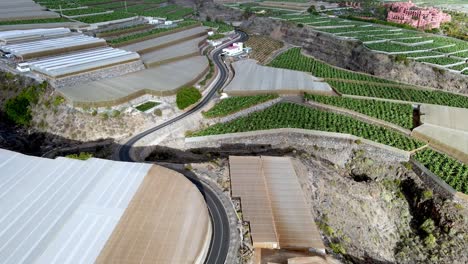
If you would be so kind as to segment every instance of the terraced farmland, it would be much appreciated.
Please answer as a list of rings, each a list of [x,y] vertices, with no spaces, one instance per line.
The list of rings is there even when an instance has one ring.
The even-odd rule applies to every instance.
[[[448,184],[456,190],[463,193],[468,194],[468,165],[462,163],[444,154],[435,151],[430,149],[426,149],[417,152],[414,158],[421,163],[431,171],[442,179]]]
[[[362,41],[368,48],[373,50],[393,54],[397,54],[411,58],[418,58],[425,59],[424,56],[433,56],[440,55],[443,57],[455,52],[468,52],[468,42],[456,39],[429,34],[414,30],[410,30],[376,24],[360,21],[348,20],[340,18],[317,15],[303,14],[305,15],[286,15],[276,16],[276,18],[311,27],[317,30],[335,34],[336,36],[352,38]],[[429,59],[429,62],[443,68],[454,63],[463,62],[464,56],[456,58],[444,59]]]
[[[204,116],[210,118],[216,117],[220,117],[228,115],[250,107],[267,101],[272,100],[278,97],[277,95],[258,95],[256,96],[239,96],[231,97],[224,99],[217,104],[206,112],[203,113]]]
[[[335,96],[324,96],[307,94],[305,98],[316,102],[348,109],[382,120],[392,123],[407,129],[412,129],[413,125],[413,107],[409,104],[404,104],[381,101],[361,99],[357,99]]]
[[[333,113],[321,111],[292,103],[279,103],[263,111],[250,114],[249,116],[243,117],[227,123],[217,124],[200,131],[193,133],[192,136],[200,136],[242,132],[280,128],[297,128],[317,130],[350,134],[361,137],[387,145],[405,150],[412,150],[422,146],[422,142],[412,139],[393,131],[377,126],[368,124],[350,117]]]
[[[276,57],[269,65],[275,67],[310,72],[313,76],[322,77],[334,88],[341,94],[397,100],[450,106],[457,107],[468,108],[468,97],[438,90],[426,90],[418,89],[414,87],[367,75],[340,69],[301,54],[300,48],[292,48]]]
[[[372,97],[405,101],[449,106],[456,107],[468,108],[468,97],[461,95],[435,90],[426,90],[407,88],[385,86],[365,83],[352,83],[340,81],[327,81],[331,86],[343,94],[350,95],[354,95],[366,97]]]
[[[323,62],[317,60],[313,58],[302,55],[300,48],[292,48],[281,54],[268,64],[270,66],[280,68],[309,72],[316,77],[351,80],[358,81],[362,81],[382,83],[395,83],[392,81],[375,77],[368,75],[337,68]]]

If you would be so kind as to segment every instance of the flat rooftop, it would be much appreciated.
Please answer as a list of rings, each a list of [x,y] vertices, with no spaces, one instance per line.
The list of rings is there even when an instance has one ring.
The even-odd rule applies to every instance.
[[[197,56],[181,60],[174,62],[117,77],[85,83],[79,85],[60,88],[58,90],[73,103],[93,103],[97,104],[101,103],[110,102],[120,103],[120,100],[125,100],[134,95],[140,96],[146,93],[150,93],[158,95],[162,95],[175,92],[177,89],[197,80],[208,68],[208,62],[205,56]]]
[[[3,263],[58,263],[108,263],[195,263],[204,257],[205,249],[209,244],[211,231],[209,215],[203,196],[191,182],[180,174],[168,169],[149,164],[119,162],[94,158],[84,161],[65,158],[49,159],[34,157],[0,149],[0,209],[2,213],[0,220],[0,256]],[[148,254],[138,254],[146,250]]]
[[[240,198],[244,221],[250,221],[251,234],[254,248],[296,248],[303,249],[308,248],[325,249],[320,234],[315,224],[310,207],[307,203],[291,159],[287,157],[245,156],[229,156],[232,196]]]
[[[332,88],[325,82],[307,73],[297,71],[270,67],[259,65],[256,60],[250,59],[245,59],[232,63],[235,73],[234,79],[224,88],[224,92],[233,95],[247,95],[267,93],[300,93],[305,92],[323,94],[333,94]]]

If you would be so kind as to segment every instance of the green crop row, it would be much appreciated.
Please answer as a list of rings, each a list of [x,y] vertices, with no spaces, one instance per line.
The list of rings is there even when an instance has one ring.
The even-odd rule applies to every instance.
[[[460,71],[466,68],[468,68],[468,63],[463,63],[465,64],[462,64],[455,66],[450,67],[450,69],[451,69],[455,70]]]
[[[329,105],[333,105],[339,107],[348,109],[379,119],[389,122],[408,129],[412,129],[413,125],[413,110],[411,104],[405,104],[388,102],[369,99],[357,99],[335,96],[327,96],[306,94],[306,99]]]
[[[208,111],[203,113],[204,116],[209,118],[225,116],[239,111],[261,103],[274,99],[278,97],[277,95],[258,95],[256,96],[241,96],[231,97],[224,99],[217,104]]]
[[[394,147],[409,151],[421,147],[423,143],[400,134],[385,128],[373,125],[354,119],[350,117],[329,112],[321,111],[307,107],[291,103],[280,103],[262,111],[253,113],[248,116],[237,119],[227,123],[220,123],[199,131],[192,134],[194,136],[200,136],[242,132],[280,128],[298,128],[351,134]]]
[[[434,51],[428,51],[426,52],[422,52],[407,54],[406,57],[410,57],[411,59],[411,57],[415,58],[418,57],[433,56],[442,55],[441,53]]]
[[[65,18],[49,18],[47,19],[38,19],[20,20],[4,21],[0,21],[0,25],[8,25],[25,24],[29,24],[56,23],[70,22],[71,21]]]
[[[63,11],[63,15],[69,16],[73,16],[89,14],[102,13],[107,11],[109,10],[98,8],[94,8],[89,7],[91,8],[87,8],[71,10]]]
[[[463,51],[465,52],[459,52],[452,54],[452,56],[456,56],[462,58],[468,59],[468,51]]]
[[[424,50],[428,50],[436,47],[431,43],[432,44],[426,44],[413,47],[411,46],[406,46],[394,43],[384,42],[382,43],[378,43],[366,44],[367,47],[373,50],[375,50],[387,52],[404,52],[409,51]]]
[[[41,5],[46,7],[50,9],[58,9],[61,7],[62,9],[69,8],[74,8],[79,7],[79,5],[73,2],[71,2],[64,0],[53,0],[49,1],[43,1],[37,2]]]
[[[123,12],[114,11],[113,13],[96,15],[83,17],[76,18],[76,20],[78,20],[84,23],[88,23],[88,24],[104,22],[109,21],[116,20],[133,17],[137,15],[134,14]]]
[[[217,32],[222,33],[229,32],[234,30],[234,27],[230,25],[223,22],[205,21],[204,20],[203,25],[209,27],[218,29],[217,30]]]
[[[406,88],[392,87],[363,83],[353,83],[338,81],[328,81],[329,84],[342,94],[354,95],[368,97],[372,97],[389,99],[432,104],[443,105],[455,107],[468,108],[468,97],[466,96],[435,90],[425,90]]]
[[[362,81],[376,82],[381,83],[392,83],[394,82],[384,79],[378,78],[371,76],[333,67],[327,64],[301,54],[301,48],[292,48],[281,54],[274,59],[269,65],[273,67],[280,68],[309,72],[313,75],[318,77],[340,79]]]
[[[449,57],[437,57],[435,58],[426,58],[418,59],[418,61],[423,62],[431,63],[439,65],[447,65],[457,63],[462,61],[460,60],[455,58]]]
[[[426,149],[417,152],[414,158],[422,164],[432,172],[438,176],[451,186],[456,190],[463,193],[468,194],[468,165],[462,163],[444,154],[435,151],[430,149]]]
[[[110,40],[109,43],[114,44],[119,44],[138,39],[147,37],[152,35],[156,36],[164,32],[171,31],[180,28],[189,26],[194,24],[198,22],[194,21],[184,21],[179,23],[178,23],[176,27],[164,28],[156,28],[148,31],[135,33],[136,34],[129,35],[122,37]]]

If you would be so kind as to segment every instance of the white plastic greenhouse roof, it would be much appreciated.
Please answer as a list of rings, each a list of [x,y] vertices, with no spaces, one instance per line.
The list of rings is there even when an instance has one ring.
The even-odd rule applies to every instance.
[[[47,159],[28,156],[0,149],[0,218],[0,262],[13,264],[24,263],[93,263],[100,253],[140,185],[151,167],[151,164],[127,163],[96,159],[82,161],[65,158]]]
[[[84,35],[73,35],[73,36],[35,41],[15,44],[9,44],[0,46],[0,50],[10,53],[18,57],[24,57],[28,55],[43,52],[50,52],[56,50],[63,49],[67,48],[72,49],[74,48],[79,49],[80,46],[90,45],[94,44],[99,45],[97,44],[105,45],[105,40]]]
[[[15,30],[0,32],[0,44],[5,45],[13,42],[28,41],[36,40],[41,39],[67,35],[71,33],[70,29],[66,28],[51,28],[49,29],[41,29],[19,30]]]
[[[76,52],[54,57],[48,57],[48,58],[30,62],[29,64],[32,70],[52,77],[56,77],[90,70],[131,61],[137,60],[141,57],[137,53],[108,47],[104,48],[101,48],[79,52]]]

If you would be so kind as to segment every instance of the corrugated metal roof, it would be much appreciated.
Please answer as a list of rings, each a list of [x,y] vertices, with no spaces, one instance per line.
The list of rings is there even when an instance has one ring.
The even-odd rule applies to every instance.
[[[15,153],[5,150],[0,150],[0,210],[2,214],[0,218],[0,259],[5,263],[91,263],[95,260],[150,168],[150,164],[127,163],[96,159],[83,161],[61,158],[54,160],[32,157]]]
[[[320,234],[315,225],[314,220],[298,180],[294,167],[290,158],[282,157],[240,157],[233,156],[229,158],[232,190],[232,196],[241,198],[241,203],[244,219],[250,222],[253,243],[254,247],[275,248],[275,243],[282,248],[310,248],[325,249]]]

